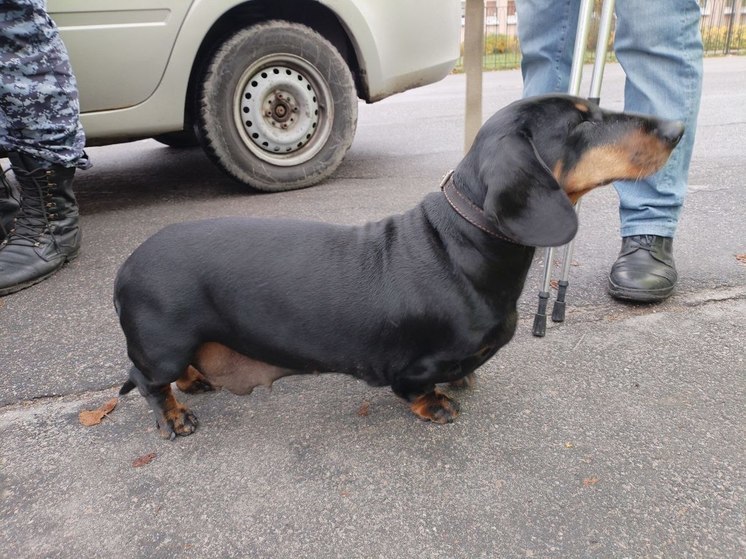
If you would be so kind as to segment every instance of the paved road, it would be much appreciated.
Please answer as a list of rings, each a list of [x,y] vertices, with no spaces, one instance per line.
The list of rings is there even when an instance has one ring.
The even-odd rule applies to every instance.
[[[705,89],[689,196],[675,247],[681,282],[677,294],[666,303],[650,307],[617,304],[605,295],[605,275],[619,248],[614,189],[594,191],[584,203],[573,271],[568,321],[538,340],[529,333],[540,267],[535,265],[520,306],[522,321],[514,341],[481,369],[478,388],[458,396],[464,413],[452,426],[418,423],[391,393],[340,375],[285,379],[244,399],[225,393],[185,398],[203,422],[196,435],[170,443],[158,439],[144,401],[135,394],[124,399],[105,423],[88,429],[78,424],[78,411],[105,403],[125,378],[127,361],[111,302],[112,280],[119,265],[140,242],[167,223],[218,215],[290,216],[344,223],[360,223],[412,207],[461,158],[464,80],[460,75],[361,109],[358,133],[347,159],[330,182],[302,191],[267,196],[243,191],[217,171],[198,150],[176,151],[148,141],[89,150],[96,166],[77,180],[84,231],[83,255],[49,281],[0,301],[0,557],[422,557],[746,557],[744,519],[746,267],[735,256],[746,253],[746,156],[746,57],[707,59]],[[485,117],[520,95],[520,76],[516,71],[485,75]],[[618,65],[608,67],[602,100],[610,108],[621,108],[622,76]],[[134,469],[134,459],[155,452],[152,463]]]

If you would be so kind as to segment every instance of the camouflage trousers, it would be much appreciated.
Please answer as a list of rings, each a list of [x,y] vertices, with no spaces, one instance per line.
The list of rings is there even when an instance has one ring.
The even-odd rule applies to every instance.
[[[56,164],[68,167],[86,168],[91,165],[84,153],[85,137],[79,118],[79,99],[76,81],[71,69],[68,54],[56,26],[47,13],[45,0],[0,0],[0,147],[9,152],[20,152],[51,165]]]

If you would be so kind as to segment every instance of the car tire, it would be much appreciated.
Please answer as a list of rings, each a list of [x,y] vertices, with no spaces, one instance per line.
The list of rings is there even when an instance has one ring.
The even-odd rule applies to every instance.
[[[307,26],[278,20],[255,25],[237,32],[216,51],[204,75],[197,119],[200,140],[208,156],[233,178],[254,188],[267,191],[282,191],[308,187],[325,179],[335,171],[352,143],[357,123],[357,98],[355,85],[348,66],[336,48],[319,34]]]

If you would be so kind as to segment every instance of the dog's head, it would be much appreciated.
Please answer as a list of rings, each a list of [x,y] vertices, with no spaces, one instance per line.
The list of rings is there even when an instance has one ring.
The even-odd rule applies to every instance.
[[[530,246],[557,246],[570,242],[577,230],[577,218],[573,205],[582,195],[596,187],[618,180],[636,180],[654,173],[662,167],[684,133],[683,123],[639,115],[609,112],[584,99],[566,95],[549,95],[520,100],[504,108],[488,120],[480,130],[470,151],[455,170],[454,181],[475,203],[481,205],[485,215],[505,236],[518,243]]]

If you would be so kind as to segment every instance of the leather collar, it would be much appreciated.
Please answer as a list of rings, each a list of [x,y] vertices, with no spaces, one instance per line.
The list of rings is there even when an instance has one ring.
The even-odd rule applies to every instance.
[[[466,195],[459,191],[453,179],[453,170],[450,170],[444,177],[440,185],[442,191],[451,207],[463,218],[474,226],[491,236],[501,240],[515,244],[520,244],[506,236],[485,216],[483,209],[475,205]]]

